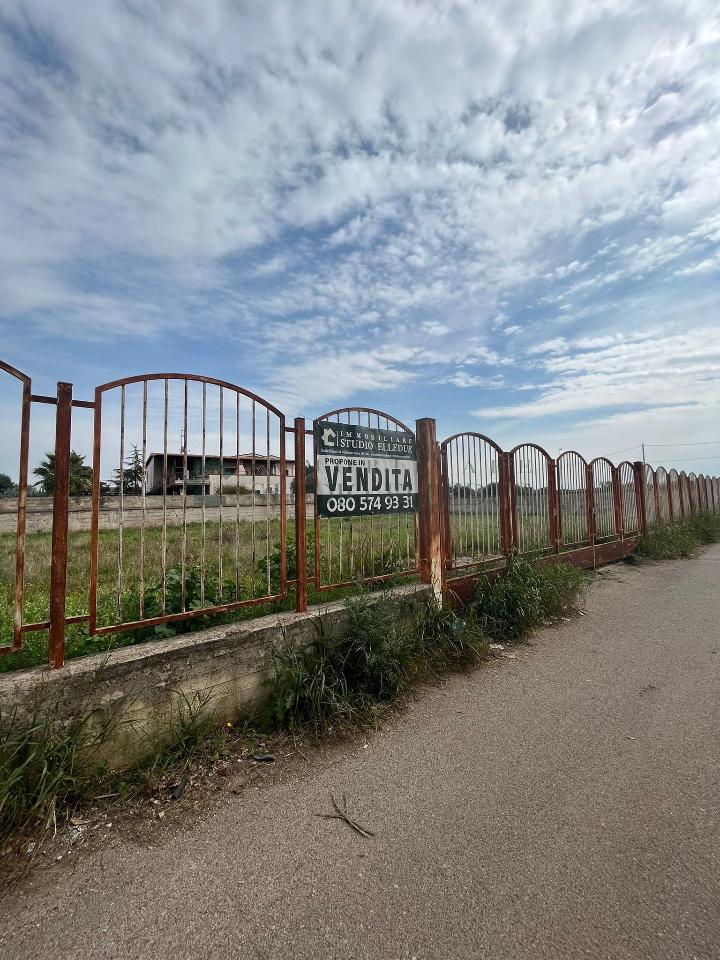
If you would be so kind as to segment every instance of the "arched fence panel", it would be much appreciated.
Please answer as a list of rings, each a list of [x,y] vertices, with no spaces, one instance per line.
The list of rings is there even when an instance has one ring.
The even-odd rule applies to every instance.
[[[658,518],[658,522],[666,522],[670,520],[671,516],[670,489],[668,474],[664,467],[658,467],[655,472],[656,478],[657,502],[659,509]]]
[[[210,377],[170,373],[135,376],[103,384],[95,389],[94,416],[89,631],[91,635],[148,627],[282,599],[287,596],[286,507],[290,477],[285,451],[285,417],[276,407],[240,386]],[[108,525],[106,508],[101,526],[101,498],[114,497],[116,522]]]
[[[325,591],[360,583],[368,583],[417,574],[417,470],[415,460],[415,433],[405,424],[387,412],[365,407],[345,407],[324,414],[313,420],[315,493],[314,556],[309,558],[316,590]],[[391,470],[377,454],[396,449],[399,465]]]
[[[552,488],[554,464],[548,453],[541,447],[532,443],[523,443],[514,448],[509,454],[510,476],[510,491],[513,543],[515,549],[524,554],[540,555],[551,551],[554,547],[553,492]]]
[[[441,460],[446,503],[446,563],[449,569],[458,569],[499,559],[503,556],[502,516],[505,505],[503,453],[498,445],[488,437],[474,432],[465,432],[448,438],[441,443]]]
[[[691,472],[688,476],[689,499],[690,503],[690,510],[691,514],[697,514],[700,510],[698,478],[694,472]]]
[[[590,464],[592,479],[592,493],[594,509],[594,516],[595,536],[596,540],[607,540],[616,536],[616,516],[614,494],[614,466],[611,461],[602,457],[594,460]]]
[[[589,515],[588,486],[588,463],[578,452],[571,450],[562,452],[556,461],[557,490],[560,531],[562,546],[567,549],[587,545],[590,539],[588,519]]]
[[[620,497],[623,534],[628,535],[637,533],[639,529],[637,502],[637,491],[633,464],[628,461],[622,461],[617,468]]]

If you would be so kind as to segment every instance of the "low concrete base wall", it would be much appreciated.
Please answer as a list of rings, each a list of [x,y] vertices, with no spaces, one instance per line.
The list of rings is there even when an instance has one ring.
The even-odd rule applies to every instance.
[[[205,698],[218,724],[251,715],[265,704],[268,695],[264,682],[270,673],[268,656],[273,646],[289,640],[304,648],[315,639],[319,626],[332,633],[342,629],[346,616],[345,603],[335,602],[302,614],[284,613],[121,649],[114,652],[69,661],[61,671],[37,668],[0,677],[0,710],[17,709],[20,719],[36,710],[53,712],[59,723],[92,713],[98,727],[116,718],[103,753],[114,769],[128,768],[168,737],[172,721],[185,698]],[[399,604],[413,603],[429,589],[414,583],[391,591]]]

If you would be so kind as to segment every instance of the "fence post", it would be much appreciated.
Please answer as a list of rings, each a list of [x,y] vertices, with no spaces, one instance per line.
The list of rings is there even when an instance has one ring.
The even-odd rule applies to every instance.
[[[613,465],[612,470],[612,478],[613,498],[615,518],[615,532],[618,539],[624,539],[624,535],[622,509],[622,500],[620,478],[619,469]]]
[[[295,417],[294,422],[295,498],[295,543],[296,547],[295,568],[295,608],[297,612],[307,612],[307,548],[305,442],[306,423],[304,417]]]
[[[55,447],[55,472],[54,476],[50,600],[49,663],[53,669],[62,667],[64,663],[67,564],[68,550],[68,516],[69,510],[72,398],[72,384],[58,381],[57,393]]]
[[[595,547],[596,531],[595,500],[594,495],[594,472],[591,464],[587,464],[586,469],[586,484],[587,506],[587,525],[588,539],[591,546]]]
[[[660,504],[659,487],[656,470],[653,470],[653,489],[655,504],[655,520],[656,524],[660,524],[662,521],[662,514]]]
[[[638,531],[640,536],[646,535],[647,527],[647,521],[645,497],[645,473],[643,461],[635,461],[633,465],[636,499],[636,505],[638,521]]]
[[[548,493],[549,505],[550,537],[553,551],[559,554],[561,546],[560,518],[557,485],[557,476],[556,461],[552,459],[547,463],[548,473]]]
[[[513,543],[511,513],[511,507],[510,486],[511,482],[510,455],[503,451],[498,458],[498,473],[497,488],[500,531],[501,550],[504,556],[508,557],[512,551]]]
[[[432,418],[421,418],[416,421],[416,450],[418,469],[418,544],[419,548],[418,565],[422,582],[431,585],[433,594],[437,602],[441,603],[444,581],[444,568],[442,550],[442,518],[440,506],[440,477],[436,438],[436,421]]]

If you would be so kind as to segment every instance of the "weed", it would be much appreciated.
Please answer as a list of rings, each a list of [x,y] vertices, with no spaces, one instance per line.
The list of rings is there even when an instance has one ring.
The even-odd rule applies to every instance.
[[[632,562],[641,562],[645,560],[663,560],[692,557],[700,545],[720,541],[720,513],[701,513],[680,522],[665,522],[650,527],[638,541],[635,552],[630,558]]]
[[[379,705],[391,703],[429,672],[437,673],[478,664],[487,654],[487,643],[473,614],[458,618],[449,608],[438,609],[430,599],[408,608],[400,605],[388,594],[373,598],[364,593],[347,601],[347,614],[340,632],[331,635],[322,623],[315,642],[303,649],[293,642],[271,652],[270,705],[266,719],[271,726],[294,729],[310,724],[317,732],[333,722],[365,723],[371,720]]]
[[[537,627],[577,612],[586,581],[585,575],[577,568],[568,564],[558,563],[537,565],[515,557],[509,557],[505,573],[496,577],[486,574],[479,577],[474,598],[470,606],[476,623],[489,639],[519,642]]]
[[[106,738],[108,726],[97,727],[91,713],[85,713],[75,720],[65,723],[59,722],[55,711],[41,712],[37,710],[28,718],[23,718],[14,710],[9,713],[0,711],[0,848],[4,847],[12,838],[38,829],[43,833],[56,826],[58,815],[67,818],[75,805],[92,794],[103,781],[107,773],[105,765],[99,757],[99,749]]]

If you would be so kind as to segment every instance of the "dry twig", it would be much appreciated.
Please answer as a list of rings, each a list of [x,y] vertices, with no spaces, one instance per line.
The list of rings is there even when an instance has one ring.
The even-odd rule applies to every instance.
[[[334,795],[331,795],[332,804],[336,812],[333,814],[316,814],[317,817],[328,819],[339,819],[346,823],[356,832],[365,838],[376,836],[374,832],[360,825],[353,819],[349,815],[347,811],[347,802],[346,793],[342,794],[342,807],[340,807],[335,799]]]

